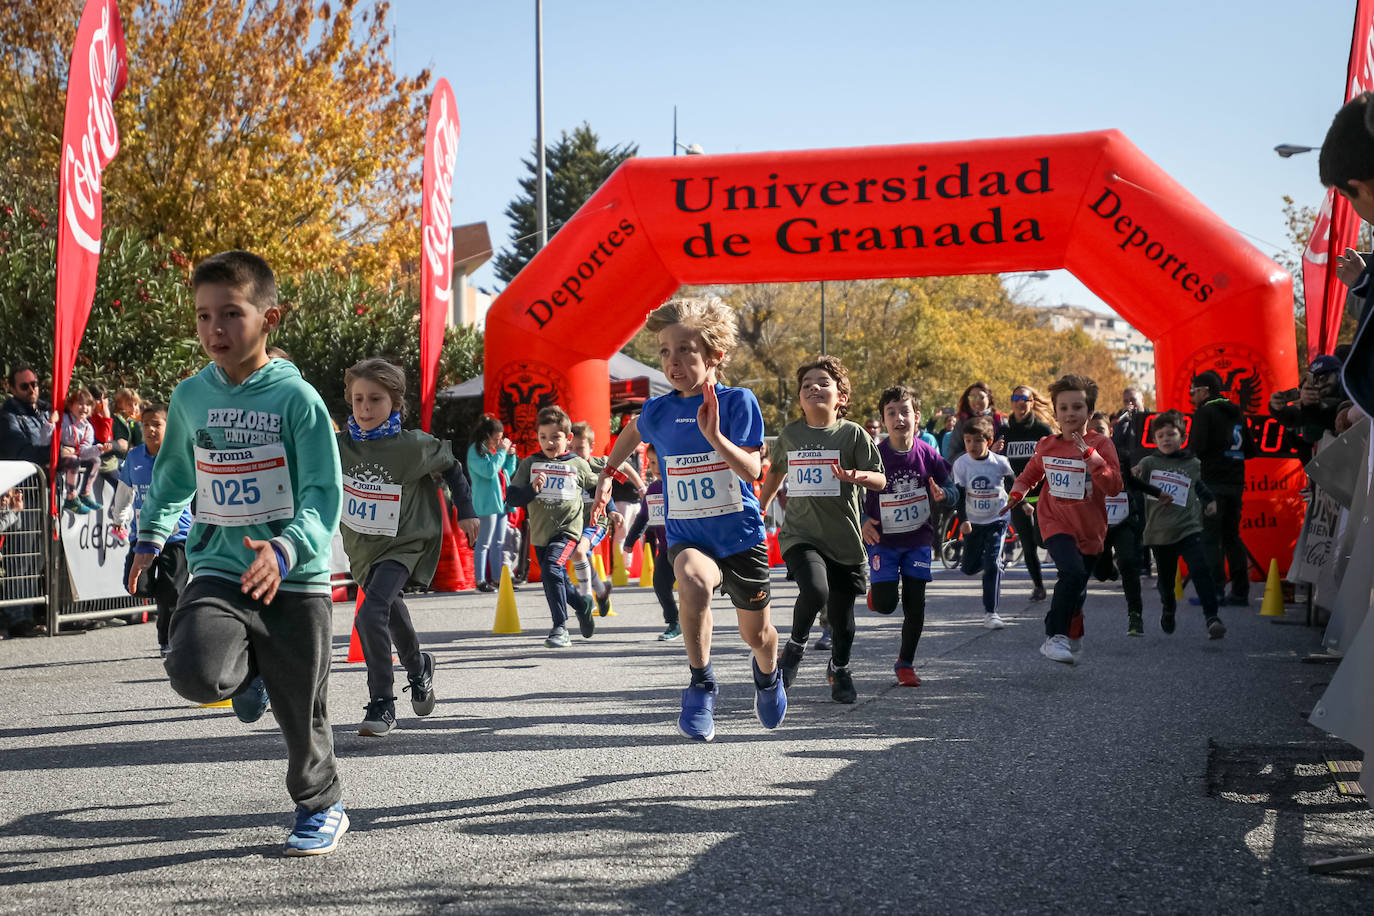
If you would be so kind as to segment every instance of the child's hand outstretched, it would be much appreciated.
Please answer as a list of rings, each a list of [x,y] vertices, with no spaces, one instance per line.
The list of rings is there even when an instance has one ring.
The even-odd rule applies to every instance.
[[[838,463],[831,465],[834,476],[843,482],[847,482],[852,484],[861,485],[861,479],[860,475],[864,473],[858,470],[842,468]]]
[[[547,480],[547,475],[541,471],[532,475],[530,482],[531,487],[536,494],[540,492]]]
[[[972,523],[968,521],[963,521],[959,528],[961,534],[967,536],[972,532]]]
[[[135,553],[131,562],[130,570],[126,584],[126,590],[131,596],[136,593],[138,580],[152,565],[155,555],[150,553]]]
[[[702,390],[703,402],[697,413],[698,428],[707,441],[713,445],[718,441],[720,433],[719,402],[715,389],[715,373],[714,368],[708,368]]]
[[[1157,500],[1161,505],[1171,505],[1174,501],[1172,494],[1165,492],[1161,492],[1161,494]]]
[[[1212,501],[1207,503],[1204,509],[1204,514],[1208,516],[1213,516],[1217,514],[1218,508],[1216,501]]]
[[[606,507],[610,502],[613,478],[603,476],[599,481],[596,489],[591,511],[591,519],[593,523],[597,523],[605,513]]]
[[[242,586],[241,591],[256,600],[260,599],[265,604],[270,604],[277,592],[282,580],[276,552],[269,541],[252,539],[245,535],[243,542],[245,547],[256,554],[254,561],[241,577]]]
[[[1336,259],[1337,267],[1337,275],[1341,282],[1348,286],[1354,286],[1365,267],[1364,259],[1358,252],[1351,248],[1346,248],[1342,255],[1338,255]]]
[[[870,518],[865,520],[862,526],[861,533],[863,541],[868,545],[875,546],[879,544],[881,537],[881,533],[877,523]]]
[[[928,490],[931,500],[935,503],[940,504],[946,501],[946,495],[943,487],[942,487],[933,480],[928,480]]]
[[[1080,451],[1080,453],[1086,454],[1090,447],[1088,445],[1080,432],[1073,432],[1071,440]]]

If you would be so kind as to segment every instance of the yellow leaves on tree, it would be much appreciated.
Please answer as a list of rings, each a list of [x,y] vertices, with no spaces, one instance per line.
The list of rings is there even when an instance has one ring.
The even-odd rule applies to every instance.
[[[999,409],[1008,410],[1011,388],[1027,383],[1044,391],[1060,374],[1077,373],[1094,377],[1103,393],[1102,403],[1109,408],[1127,383],[1110,350],[1081,331],[1056,332],[1042,322],[1041,312],[1013,301],[997,276],[965,276],[826,282],[826,349],[847,365],[853,391],[850,414],[855,419],[874,412],[882,389],[901,382],[914,388],[922,399],[926,418],[941,407],[956,405],[960,394],[971,382],[984,381],[992,388]],[[719,294],[738,314],[741,346],[726,370],[729,383],[753,388],[761,402],[770,430],[797,416],[795,369],[820,353],[820,285],[816,283],[746,285],[681,291],[680,295]],[[631,343],[632,352],[655,363],[656,346],[643,331]]]
[[[104,176],[107,221],[141,229],[197,257],[229,247],[253,248],[279,268],[289,272],[337,264],[380,278],[418,251],[419,171],[430,73],[397,77],[387,57],[387,4],[340,0],[335,4],[289,0],[124,0],[122,4],[130,69],[130,84],[116,106],[122,149]],[[0,141],[21,135],[37,148],[25,171],[55,180],[67,61],[81,4],[78,0],[26,0],[17,14],[0,23],[0,49],[19,50],[0,66]]]

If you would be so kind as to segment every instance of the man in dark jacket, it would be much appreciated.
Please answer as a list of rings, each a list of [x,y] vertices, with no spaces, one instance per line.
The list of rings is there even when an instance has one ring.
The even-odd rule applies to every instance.
[[[50,462],[50,449],[54,427],[51,405],[39,399],[38,378],[33,369],[25,364],[19,364],[10,371],[8,381],[11,396],[0,407],[0,459],[28,461],[46,468]]]
[[[1249,581],[1248,554],[1240,535],[1245,474],[1244,470],[1246,433],[1242,409],[1221,394],[1222,380],[1215,370],[1206,370],[1193,378],[1190,396],[1195,407],[1187,443],[1188,447],[1200,461],[1202,481],[1215,493],[1217,512],[1204,518],[1204,530],[1213,580],[1219,590],[1223,590],[1228,566],[1231,585],[1231,597],[1220,594],[1222,604],[1248,606]]]

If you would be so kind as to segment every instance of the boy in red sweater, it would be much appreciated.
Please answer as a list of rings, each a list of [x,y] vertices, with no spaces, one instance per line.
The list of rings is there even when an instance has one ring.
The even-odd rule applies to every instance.
[[[1016,480],[1003,514],[1012,510],[1042,478],[1046,482],[1036,510],[1044,543],[1059,572],[1045,623],[1047,637],[1040,651],[1047,659],[1073,665],[1081,651],[1081,623],[1076,627],[1079,638],[1070,639],[1071,624],[1082,612],[1091,567],[1102,550],[1107,529],[1106,498],[1121,493],[1122,481],[1117,454],[1109,438],[1085,428],[1095,406],[1098,389],[1093,379],[1067,374],[1048,389],[1061,434],[1040,439],[1030,460]]]

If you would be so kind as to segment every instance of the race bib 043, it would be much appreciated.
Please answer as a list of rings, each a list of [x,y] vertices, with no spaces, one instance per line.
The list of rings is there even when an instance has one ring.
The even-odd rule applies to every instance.
[[[737,476],[715,450],[706,453],[670,456],[664,461],[667,474],[665,484],[667,515],[669,519],[697,519],[731,514],[742,510],[743,502]]]
[[[195,448],[197,492],[196,518],[198,522],[226,527],[241,527],[261,524],[294,517],[294,501],[284,446],[280,442],[233,449],[217,449]]]
[[[343,478],[343,492],[344,500],[341,524],[358,533],[395,537],[398,531],[402,486],[398,484],[390,484],[360,480],[346,474]]]
[[[835,475],[833,469],[839,466],[839,450],[791,450],[787,453],[788,467],[788,497],[817,497],[841,495],[841,482]]]

